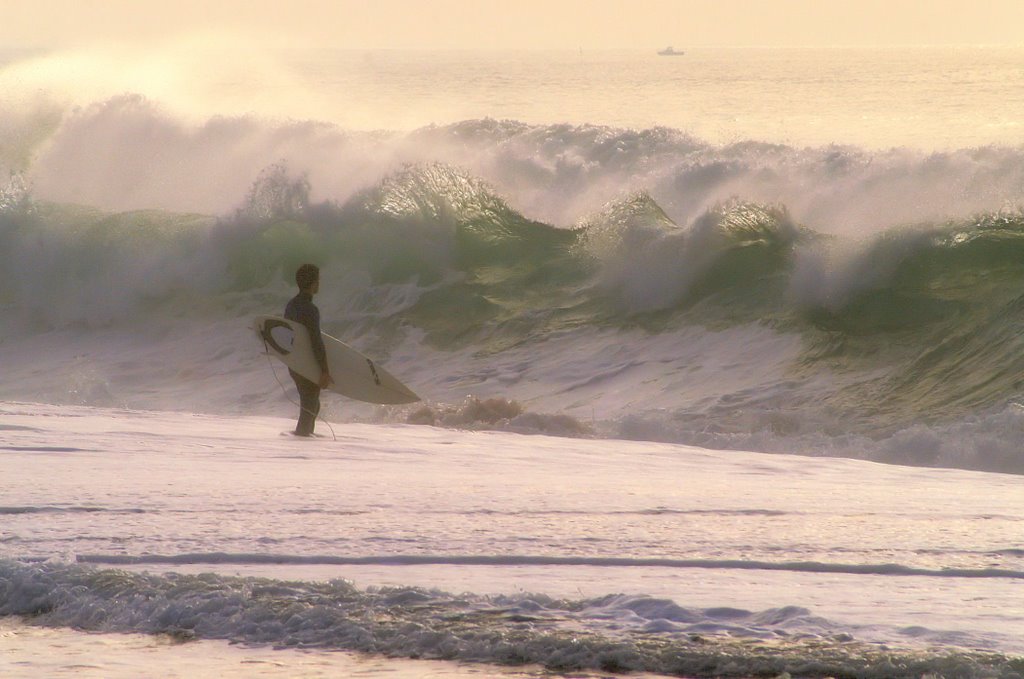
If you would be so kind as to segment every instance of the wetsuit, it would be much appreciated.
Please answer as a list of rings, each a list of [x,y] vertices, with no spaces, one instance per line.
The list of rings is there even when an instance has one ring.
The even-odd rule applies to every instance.
[[[313,353],[322,373],[328,372],[325,349],[321,335],[319,309],[312,303],[312,297],[309,293],[301,291],[288,302],[284,314],[285,318],[302,324],[306,327],[311,341]],[[318,384],[289,369],[289,373],[296,385],[300,399],[300,410],[295,433],[302,436],[312,436],[316,418],[320,409],[320,388]]]

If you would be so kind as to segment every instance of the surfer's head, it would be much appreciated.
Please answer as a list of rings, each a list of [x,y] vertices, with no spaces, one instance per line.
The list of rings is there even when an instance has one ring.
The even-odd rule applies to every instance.
[[[307,263],[300,266],[297,270],[295,276],[296,283],[301,291],[313,293],[318,292],[319,282],[319,269],[316,265]]]

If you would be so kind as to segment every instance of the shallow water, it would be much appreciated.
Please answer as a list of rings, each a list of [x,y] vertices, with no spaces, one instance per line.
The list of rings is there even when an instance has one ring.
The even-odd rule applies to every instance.
[[[330,653],[279,649],[262,646],[245,646],[216,641],[183,641],[168,637],[131,634],[98,634],[20,624],[16,619],[4,618],[0,620],[0,673],[8,679],[25,679],[38,677],[100,679],[135,679],[142,676],[158,676],[170,679],[186,678],[205,679],[276,679],[288,677],[388,677],[394,679],[460,679],[466,677],[499,677],[511,679],[542,679],[554,676],[541,668],[511,668],[430,660],[406,660],[335,651]],[[570,675],[582,679],[624,676],[605,673],[596,674],[577,672]],[[628,677],[642,679],[659,675],[631,673]]]
[[[655,443],[565,439],[408,426],[338,425],[337,437],[300,441],[280,435],[288,421],[6,403],[3,407],[4,526],[0,546],[7,592],[2,612],[29,616],[33,624],[66,625],[98,632],[142,632],[332,651],[343,650],[508,663],[507,637],[517,639],[519,657],[565,671],[606,666],[682,673],[697,666],[662,654],[691,652],[694,637],[749,665],[767,642],[774,649],[769,668],[788,667],[823,653],[839,655],[838,665],[884,676],[872,654],[888,648],[935,669],[951,662],[981,671],[977,651],[1022,652],[1021,553],[1014,547],[1021,477],[948,470],[908,468],[846,460],[720,452]]]

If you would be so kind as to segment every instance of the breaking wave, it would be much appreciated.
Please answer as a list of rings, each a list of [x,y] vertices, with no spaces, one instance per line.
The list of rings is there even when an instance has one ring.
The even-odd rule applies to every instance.
[[[402,133],[350,133],[325,123],[275,123],[242,117],[186,124],[139,96],[126,96],[48,115],[32,146],[2,161],[16,171],[0,194],[0,298],[3,339],[64,336],[70,359],[73,332],[120,333],[132,323],[153,329],[154,340],[180,352],[196,333],[228,333],[226,322],[279,308],[288,295],[291,272],[306,260],[325,269],[320,302],[327,328],[394,365],[432,399],[426,406],[374,415],[417,423],[675,441],[712,447],[864,457],[886,461],[1020,473],[1022,341],[1024,214],[1018,206],[1024,174],[1021,149],[991,147],[929,154],[899,148],[880,153],[845,147],[802,149],[750,141],[717,147],[670,129],[622,130],[590,125],[530,125],[514,121],[476,120]],[[118,365],[87,355],[73,387],[24,379],[5,387],[3,396],[110,405],[139,403],[131,389],[118,390]],[[241,410],[270,404],[265,397],[230,400],[199,384],[191,407]],[[243,375],[257,369],[220,350],[211,356],[211,373]],[[81,164],[103,156],[113,166],[98,174]],[[491,413],[500,401],[515,411]]]

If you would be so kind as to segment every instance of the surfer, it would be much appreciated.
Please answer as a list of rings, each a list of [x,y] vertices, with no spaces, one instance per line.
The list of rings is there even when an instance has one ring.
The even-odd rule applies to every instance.
[[[312,301],[313,296],[319,292],[319,268],[312,264],[303,264],[296,270],[295,279],[300,292],[287,303],[284,314],[285,318],[302,324],[307,328],[312,345],[313,353],[321,370],[321,375],[318,383],[310,380],[289,369],[289,373],[296,385],[300,399],[300,409],[295,434],[299,436],[312,436],[316,418],[320,409],[320,390],[332,385],[333,380],[329,372],[324,344],[321,336],[319,311]]]

